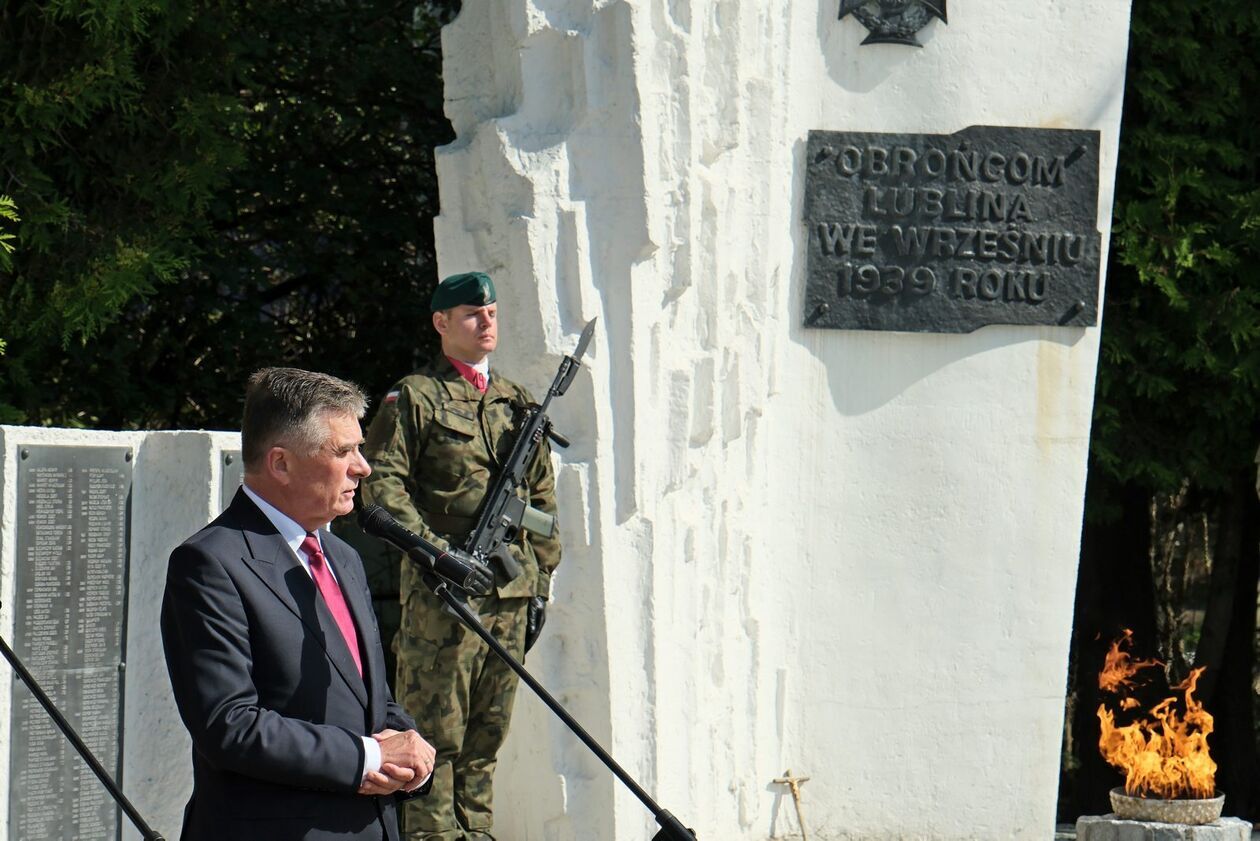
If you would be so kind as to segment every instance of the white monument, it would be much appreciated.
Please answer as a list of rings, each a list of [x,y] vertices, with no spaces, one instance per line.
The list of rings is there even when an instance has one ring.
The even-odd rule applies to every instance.
[[[527,664],[650,793],[707,841],[757,840],[800,833],[788,788],[772,783],[788,769],[805,776],[802,809],[811,839],[1046,839],[1053,831],[1066,673],[1099,327],[996,325],[961,334],[824,329],[806,326],[805,146],[810,130],[950,135],[973,125],[1098,131],[1097,226],[1105,266],[1128,35],[1129,2],[951,3],[946,22],[934,17],[914,36],[922,46],[862,43],[869,31],[837,1],[776,2],[497,0],[468,4],[443,34],[446,108],[458,138],[438,153],[442,213],[436,225],[441,274],[480,268],[496,278],[504,318],[498,367],[540,392],[588,318],[601,318],[587,372],[554,409],[559,428],[575,442],[561,457],[560,502],[565,553],[545,634]],[[629,841],[652,837],[652,815],[523,688],[497,783],[497,823],[513,841]]]
[[[564,557],[546,630],[526,664],[653,797],[707,841],[759,841],[801,833],[784,772],[806,777],[800,809],[811,839],[1047,839],[1053,828],[1070,628],[1101,313],[1087,307],[1059,323],[984,326],[971,332],[836,329],[806,322],[818,291],[810,282],[806,146],[812,131],[954,136],[971,126],[1097,131],[1096,263],[1105,266],[1128,35],[1129,0],[993,4],[920,0],[781,2],[490,0],[469,3],[444,33],[446,104],[458,138],[438,153],[442,209],[436,232],[442,274],[481,268],[496,278],[504,317],[498,368],[541,393],[587,320],[600,317],[583,373],[552,409],[557,426],[574,444],[557,457]],[[189,788],[188,743],[170,699],[156,626],[159,597],[169,549],[220,511],[234,433],[94,433],[0,427],[0,630],[12,640],[18,580],[34,558],[17,558],[18,537],[57,549],[74,495],[59,448],[86,447],[106,461],[128,450],[126,465],[85,479],[104,500],[122,475],[131,482],[121,760],[123,790],[157,830],[174,839]],[[524,687],[497,779],[497,832],[511,841],[640,841],[656,831],[650,812]],[[12,764],[12,676],[4,669],[0,696],[0,796],[29,761],[51,768],[55,739]],[[18,488],[24,447],[50,468],[47,489]],[[890,36],[867,45],[868,24],[902,17],[916,32]],[[14,831],[9,797],[0,798],[0,838]],[[996,260],[1003,247],[995,233],[973,246]],[[983,295],[983,272],[952,294]],[[17,519],[47,492],[48,511]],[[58,607],[35,599],[21,605],[26,614]],[[104,539],[122,539],[107,516]],[[1068,164],[1049,156],[1046,173]]]

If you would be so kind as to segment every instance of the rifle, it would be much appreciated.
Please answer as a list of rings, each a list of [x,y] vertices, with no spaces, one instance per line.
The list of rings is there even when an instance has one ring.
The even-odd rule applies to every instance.
[[[518,433],[510,452],[497,476],[490,485],[480,507],[474,526],[462,548],[478,562],[485,563],[505,545],[513,543],[522,528],[543,537],[550,537],[555,531],[555,517],[533,507],[518,496],[517,490],[525,485],[526,476],[545,435],[562,448],[569,447],[569,441],[553,429],[547,410],[552,399],[565,393],[576,375],[583,355],[593,336],[596,319],[591,320],[583,330],[574,353],[562,359],[555,378],[542,402],[522,408],[518,416]],[[498,555],[505,563],[514,563],[506,551]]]

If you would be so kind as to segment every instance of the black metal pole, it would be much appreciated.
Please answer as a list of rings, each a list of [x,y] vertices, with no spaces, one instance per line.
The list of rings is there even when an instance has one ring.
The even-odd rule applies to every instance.
[[[501,660],[508,665],[579,738],[640,800],[652,813],[662,830],[654,836],[653,841],[695,841],[696,835],[684,826],[670,813],[658,805],[651,797],[573,717],[485,628],[464,602],[451,593],[446,582],[426,572],[423,576],[431,590],[459,615],[466,625],[481,637]]]
[[[163,837],[152,829],[126,797],[85,743],[81,739],[10,647],[4,637],[0,634],[0,651],[8,661],[19,678],[27,687],[116,801],[147,841],[166,841]]]

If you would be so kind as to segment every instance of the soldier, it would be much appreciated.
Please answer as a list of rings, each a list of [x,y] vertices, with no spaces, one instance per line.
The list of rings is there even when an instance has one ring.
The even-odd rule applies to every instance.
[[[534,401],[526,390],[488,369],[488,356],[497,346],[496,289],[487,274],[472,272],[448,277],[439,284],[431,298],[432,324],[441,337],[442,353],[430,363],[396,383],[386,395],[370,427],[364,451],[373,469],[362,489],[365,502],[382,505],[405,527],[441,546],[463,546],[490,481],[511,448],[515,410]],[[398,658],[396,696],[437,748],[432,791],[427,798],[406,803],[403,816],[404,838],[410,841],[492,841],[492,779],[498,751],[507,733],[518,677],[423,584],[414,563],[404,557],[400,576],[401,626],[394,645]],[[469,601],[489,630],[519,660],[537,638],[544,621],[551,576],[561,557],[558,537],[542,538],[523,531],[514,545],[491,560],[497,587],[490,595]],[[529,473],[527,503],[549,514],[555,513],[554,480],[549,449],[543,444]]]

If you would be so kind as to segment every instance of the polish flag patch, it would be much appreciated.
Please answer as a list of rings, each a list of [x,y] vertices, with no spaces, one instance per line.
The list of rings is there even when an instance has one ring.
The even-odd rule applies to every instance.
[[[395,390],[386,394],[384,398],[384,404],[389,404],[396,403],[398,399],[400,392],[399,390]]]

